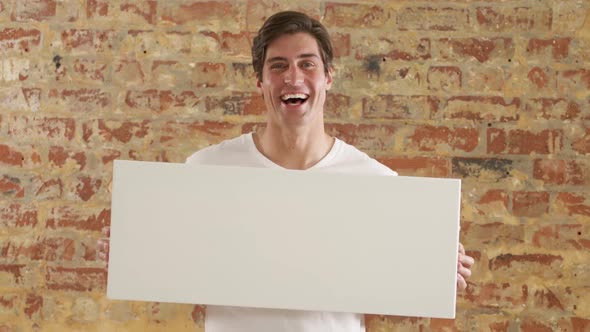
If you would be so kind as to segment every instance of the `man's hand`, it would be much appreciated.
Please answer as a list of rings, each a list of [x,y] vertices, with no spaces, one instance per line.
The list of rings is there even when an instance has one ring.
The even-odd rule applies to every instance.
[[[466,255],[464,247],[460,242],[459,245],[459,250],[457,272],[457,290],[464,290],[467,286],[466,280],[471,276],[471,272],[470,268],[475,263],[474,258],[470,257],[471,256]]]

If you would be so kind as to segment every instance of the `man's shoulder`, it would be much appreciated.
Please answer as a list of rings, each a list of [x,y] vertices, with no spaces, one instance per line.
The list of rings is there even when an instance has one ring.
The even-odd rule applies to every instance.
[[[244,154],[248,154],[251,149],[251,138],[250,134],[245,134],[234,138],[226,140],[214,145],[209,146],[195,152],[185,160],[187,164],[213,164],[222,165],[227,164],[233,159],[237,157],[243,157]]]
[[[397,173],[359,149],[343,141],[339,140],[338,144],[340,145],[339,150],[332,163],[331,168],[345,172],[365,174],[384,175],[395,176]]]

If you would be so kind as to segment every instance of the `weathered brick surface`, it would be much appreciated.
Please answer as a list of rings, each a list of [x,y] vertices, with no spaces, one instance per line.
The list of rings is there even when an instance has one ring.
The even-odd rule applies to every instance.
[[[458,295],[456,320],[367,315],[367,331],[586,331],[590,329],[590,234],[590,2],[586,0],[426,1],[286,1],[282,0],[214,1],[0,0],[0,331],[74,331],[147,330],[202,331],[206,308],[199,304],[188,305],[114,301],[105,299],[106,273],[97,242],[110,224],[110,191],[113,159],[183,162],[193,151],[264,126],[265,103],[258,93],[249,59],[251,39],[264,20],[277,11],[288,9],[304,11],[327,25],[334,41],[335,61],[334,85],[328,94],[325,112],[327,132],[361,148],[402,175],[462,178],[461,240],[477,261],[467,290]]]

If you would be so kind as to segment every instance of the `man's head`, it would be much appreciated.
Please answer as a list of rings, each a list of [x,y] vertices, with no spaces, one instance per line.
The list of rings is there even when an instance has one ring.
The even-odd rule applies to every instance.
[[[257,80],[262,81],[262,74],[267,48],[276,39],[286,34],[295,34],[301,32],[309,34],[316,40],[324,66],[324,70],[326,74],[332,68],[333,52],[331,41],[328,33],[325,27],[318,21],[303,13],[291,11],[283,11],[275,14],[268,18],[258,32],[257,36],[253,39],[252,54],[252,61]]]

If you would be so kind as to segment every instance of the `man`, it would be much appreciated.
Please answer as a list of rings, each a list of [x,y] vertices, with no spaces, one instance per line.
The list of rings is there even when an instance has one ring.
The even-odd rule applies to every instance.
[[[322,24],[304,14],[296,12],[280,12],[270,17],[263,25],[254,39],[252,48],[253,64],[257,80],[257,87],[263,97],[266,108],[266,127],[254,133],[249,133],[204,149],[195,153],[186,160],[190,164],[227,165],[250,167],[263,167],[279,169],[314,170],[325,170],[355,174],[398,175],[396,173],[345,142],[330,136],[325,132],[323,114],[327,91],[331,86],[333,69],[332,65],[333,53],[328,33]],[[205,332],[243,331],[365,331],[362,316],[357,314],[296,311],[208,306],[205,321]],[[458,289],[464,289],[466,285],[465,279],[470,276],[473,259],[465,254],[464,248],[460,245],[457,282]]]
[[[328,33],[322,24],[302,13],[294,12],[280,12],[270,17],[263,25],[254,39],[252,48],[253,64],[256,75],[258,89],[262,95],[266,106],[266,126],[254,133],[249,133],[196,152],[186,160],[190,164],[224,165],[304,170],[323,170],[353,174],[398,175],[391,170],[349,144],[328,135],[324,129],[323,111],[327,92],[331,86],[333,69],[332,65],[333,53]],[[364,331],[363,315],[357,314],[208,306],[205,321],[205,332],[238,331],[352,331],[357,332]],[[473,261],[460,245],[457,282],[458,289],[464,289]]]

